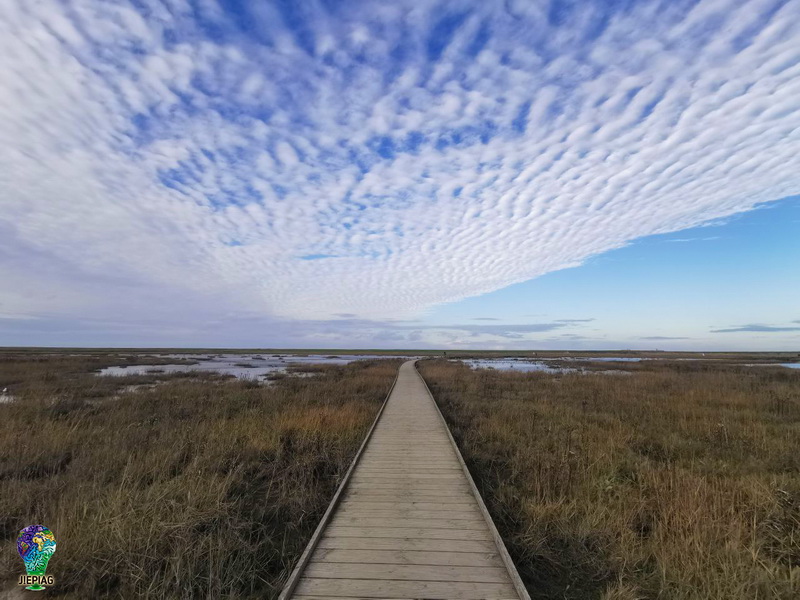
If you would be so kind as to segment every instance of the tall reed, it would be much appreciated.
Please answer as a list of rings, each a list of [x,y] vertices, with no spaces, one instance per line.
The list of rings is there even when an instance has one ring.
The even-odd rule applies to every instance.
[[[707,600],[800,599],[800,372],[768,367],[740,367],[707,363],[640,363],[629,375],[528,373],[472,370],[462,364],[439,360],[421,362],[421,371],[441,407],[533,598],[627,600],[642,599]]]
[[[353,363],[347,366],[322,368],[312,377],[285,377],[267,386],[210,375],[152,375],[118,378],[96,376],[91,369],[117,362],[118,358],[11,355],[0,358],[0,389],[8,385],[18,401],[0,406],[0,587],[10,584],[22,570],[14,545],[17,530],[32,523],[46,524],[57,536],[57,551],[47,571],[57,579],[51,593],[64,598],[274,598],[318,522],[396,375],[398,360]],[[158,382],[155,387],[132,389],[126,386]]]

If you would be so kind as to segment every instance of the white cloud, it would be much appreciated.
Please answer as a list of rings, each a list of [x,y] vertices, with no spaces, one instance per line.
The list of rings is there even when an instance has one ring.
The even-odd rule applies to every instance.
[[[253,14],[259,36],[236,30],[215,2],[202,2],[202,14],[222,32],[211,39],[194,18],[190,5],[174,1],[144,17],[126,2],[5,2],[0,9],[0,49],[6,64],[0,86],[0,223],[17,249],[0,274],[16,284],[0,291],[5,313],[83,315],[89,310],[114,311],[103,299],[120,279],[135,285],[143,297],[175,299],[192,295],[224,300],[226,308],[300,319],[326,319],[339,312],[380,319],[420,313],[431,306],[491,291],[572,265],[643,236],[690,228],[800,191],[800,4],[790,1],[765,20],[770,2],[703,1],[685,15],[643,4],[611,17],[605,31],[586,37],[596,19],[578,19],[554,28],[538,5],[480,3],[454,32],[436,63],[429,62],[431,28],[443,17],[444,5],[399,2],[390,7],[342,7],[339,14],[305,22],[316,55],[310,55],[299,32],[289,32],[273,14]],[[28,255],[42,263],[52,256],[69,276],[53,278],[26,267]],[[474,58],[464,54],[486,22],[492,35]],[[132,302],[130,312],[148,312]]]

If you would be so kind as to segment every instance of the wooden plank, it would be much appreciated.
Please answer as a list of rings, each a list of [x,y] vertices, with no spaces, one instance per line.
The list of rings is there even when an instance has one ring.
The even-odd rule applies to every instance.
[[[371,451],[372,456],[378,457],[419,458],[417,459],[432,458],[442,460],[450,459],[452,454],[452,450],[443,445],[433,445],[425,444],[420,441],[412,439],[407,439],[404,444],[414,444],[416,445],[414,450],[403,449],[399,447],[395,447],[389,446],[382,442]]]
[[[391,498],[398,498],[402,495],[410,496],[433,497],[439,498],[444,497],[448,497],[457,499],[463,503],[473,499],[461,488],[453,489],[450,487],[430,488],[422,489],[410,486],[405,487],[401,486],[390,487],[382,486],[373,486],[365,485],[357,487],[349,487],[347,490],[347,496],[363,496],[367,495],[380,496]]]
[[[468,489],[460,483],[452,487],[444,485],[436,485],[418,486],[409,484],[397,483],[391,485],[381,484],[372,485],[362,483],[357,485],[348,487],[348,492],[352,494],[371,494],[397,497],[406,496],[420,496],[424,495],[431,496],[457,498],[465,500],[469,498]]]
[[[394,433],[384,427],[379,427],[376,431],[387,444],[394,445],[410,451],[416,450],[418,447],[406,445],[409,438],[413,439],[417,439],[427,445],[444,445],[445,440],[436,435],[444,429],[440,427],[429,429],[422,431],[415,429],[415,422],[409,422],[409,426],[398,433]],[[388,426],[392,426],[396,428],[404,427],[398,421],[398,415],[393,413],[388,413],[392,420],[384,423]],[[426,415],[422,415],[427,420],[436,414],[433,411]],[[421,415],[416,415],[415,419],[419,419]]]
[[[383,581],[350,579],[319,579],[302,577],[296,591],[300,595],[323,596],[327,595],[385,599],[408,598],[423,598],[427,600],[488,600],[516,599],[516,594],[512,585],[505,583],[466,583],[442,582]]]
[[[463,480],[463,474],[457,471],[449,470],[430,470],[424,471],[411,468],[395,469],[391,472],[387,470],[377,469],[357,473],[355,477],[367,478],[390,479],[419,479],[442,480],[446,479]]]
[[[391,450],[385,447],[379,446],[374,449],[367,457],[371,460],[388,462],[392,461],[403,460],[420,462],[433,461],[440,463],[452,464],[457,461],[455,456],[452,456],[452,451],[439,448],[429,448],[422,451],[411,453]],[[415,443],[412,439],[406,443]]]
[[[303,577],[315,578],[344,579],[366,579],[421,582],[428,581],[499,583],[509,582],[504,566],[476,566],[460,566],[389,564],[361,564],[320,562],[312,560],[307,566]]]
[[[362,507],[347,506],[339,513],[341,517],[352,518],[364,517],[375,518],[429,519],[444,520],[457,520],[482,521],[482,515],[476,510],[468,508],[445,510],[426,510],[415,508],[402,508],[394,506],[381,509]]]
[[[485,525],[480,517],[471,517],[465,520],[429,518],[390,518],[379,516],[375,517],[358,515],[350,516],[339,514],[331,522],[331,527],[345,527],[349,526],[368,527],[400,528],[423,529],[427,528],[440,530],[453,529],[472,530],[481,531],[485,530]]]
[[[378,430],[384,445],[394,445],[409,451],[417,450],[418,446],[407,446],[408,439],[419,439],[422,445],[435,446],[446,446],[446,441],[436,435],[443,431],[442,428],[437,428],[421,432],[414,429],[409,429],[398,436],[381,429]],[[429,416],[435,416],[432,412]]]
[[[431,487],[462,488],[469,492],[469,487],[463,478],[453,478],[449,477],[441,478],[417,477],[413,475],[398,475],[392,476],[357,476],[361,481],[352,480],[349,485],[352,487],[368,485],[371,486],[384,486],[382,487],[401,485],[407,486],[412,483],[415,487],[419,486],[421,490],[425,487]]]
[[[402,438],[395,442],[391,441],[385,434],[375,433],[381,437],[380,446],[376,446],[371,450],[375,452],[393,453],[407,455],[424,455],[431,449],[446,451],[445,457],[452,454],[452,448],[449,448],[446,440],[440,438],[440,431],[428,433],[423,436],[416,436],[409,433],[404,434]],[[441,439],[433,443],[429,439],[434,436]],[[409,441],[415,445],[409,445]]]
[[[460,475],[460,471],[451,467],[441,468],[435,468],[416,466],[413,464],[398,464],[393,467],[386,467],[370,466],[359,473],[359,475],[398,476],[402,476],[422,474],[435,475],[441,474]]]
[[[435,481],[450,480],[463,481],[463,474],[456,472],[445,472],[429,473],[417,472],[395,473],[365,473],[359,472],[353,477],[352,482],[355,483],[365,480],[374,481],[381,481],[386,480],[390,481],[399,480],[422,480],[422,483],[430,483],[429,479]]]
[[[456,478],[461,475],[459,472],[451,469],[423,469],[410,466],[391,469],[375,468],[371,468],[359,473],[358,477],[385,478],[396,478],[435,479],[449,479]]]
[[[443,490],[438,493],[430,490],[424,494],[410,490],[406,492],[391,491],[385,490],[375,490],[371,491],[365,490],[361,492],[352,492],[345,497],[345,500],[379,502],[394,502],[398,503],[429,502],[427,503],[437,502],[449,504],[456,503],[464,503],[466,500],[462,494],[455,494],[451,491]]]
[[[422,459],[401,459],[403,460],[370,458],[364,460],[362,465],[365,470],[373,470],[377,469],[386,470],[396,470],[419,469],[425,471],[431,471],[460,469],[460,466],[454,461],[439,461],[433,462]]]
[[[404,504],[433,503],[440,505],[452,505],[457,504],[470,506],[477,508],[468,496],[464,496],[460,491],[443,490],[439,492],[430,490],[424,492],[411,489],[406,490],[402,496],[393,490],[373,490],[364,489],[360,490],[349,490],[345,500],[354,503],[388,503]]]
[[[381,444],[377,449],[387,449],[405,453],[421,453],[427,448],[440,448],[448,450],[448,453],[452,451],[447,445],[447,440],[442,438],[439,434],[445,430],[437,430],[418,435],[411,431],[404,432],[399,438],[393,439],[384,432],[376,432],[376,435],[381,435]],[[419,445],[409,446],[409,441],[415,442]],[[432,418],[436,414],[432,414],[425,418]]]
[[[295,600],[364,600],[364,598],[360,598],[353,596],[332,596],[327,594],[324,596],[318,596],[294,595],[291,597]],[[388,600],[417,600],[419,599],[409,598],[393,597]]]
[[[380,527],[329,526],[325,533],[332,537],[361,537],[427,539],[472,540],[491,540],[491,537],[487,531],[480,530],[446,529]]]
[[[391,550],[406,551],[411,550],[455,553],[459,552],[470,553],[492,553],[497,551],[493,543],[487,540],[444,540],[422,539],[396,538],[348,537],[333,537],[325,536],[318,542],[318,548],[324,548],[370,550]]]
[[[364,486],[373,487],[376,489],[394,489],[398,488],[403,489],[423,490],[428,489],[447,489],[462,490],[468,496],[469,488],[463,480],[457,479],[435,479],[400,476],[395,478],[377,477],[370,476],[352,480],[351,487]]]
[[[461,502],[455,501],[408,501],[398,500],[394,498],[385,500],[365,499],[361,499],[355,497],[345,499],[341,505],[347,505],[348,510],[352,508],[356,510],[386,510],[396,507],[401,510],[442,510],[467,511],[476,514],[481,514],[473,503],[467,501]]]
[[[412,430],[404,431],[400,436],[394,436],[386,431],[380,430],[377,433],[381,435],[382,447],[395,447],[410,452],[418,451],[421,446],[429,446],[446,447],[446,441],[438,435],[444,429],[438,429],[424,432],[417,432]],[[420,441],[420,446],[407,446],[409,439]],[[435,416],[435,412],[425,416],[426,419]]]
[[[404,433],[403,436],[396,441],[389,439],[387,435],[379,432],[375,434],[381,436],[381,445],[375,447],[375,450],[393,452],[405,454],[423,454],[429,449],[433,448],[447,451],[448,456],[453,450],[447,446],[447,440],[441,438],[442,431],[430,432],[423,435],[415,435],[411,432]],[[412,446],[408,443],[412,441],[415,445]],[[435,437],[437,441],[431,441]]]
[[[409,433],[404,435],[403,439],[393,442],[384,435],[376,434],[381,435],[380,446],[377,446],[373,449],[378,452],[393,452],[399,454],[410,455],[414,454],[423,455],[431,449],[446,451],[448,456],[452,453],[452,449],[448,447],[445,439],[441,439],[441,431],[428,433],[423,436],[415,436]],[[435,443],[430,441],[431,436],[439,438]],[[414,444],[413,446],[409,445],[410,442]]]
[[[468,497],[469,488],[466,483],[460,480],[447,481],[448,483],[433,481],[417,481],[413,482],[413,490],[423,492],[430,490],[444,490],[451,491],[455,493],[465,493]],[[395,481],[380,481],[376,482],[354,481],[347,487],[354,490],[366,489],[377,490],[407,490],[412,487],[410,481],[397,480]]]
[[[371,471],[378,471],[382,473],[391,473],[398,471],[402,473],[410,471],[425,473],[437,473],[441,471],[448,473],[460,473],[461,469],[455,461],[451,463],[446,463],[432,464],[428,462],[419,461],[415,462],[405,461],[385,462],[369,461],[365,461],[360,464],[359,472],[363,473]]]
[[[437,488],[449,488],[454,485],[457,488],[461,486],[467,491],[469,491],[465,482],[456,474],[452,476],[438,477],[428,477],[413,475],[388,475],[384,476],[378,475],[359,475],[353,478],[350,485],[355,486],[361,485],[380,486],[402,486],[405,488],[411,487],[423,489],[434,487]]]
[[[407,460],[385,461],[381,463],[366,462],[363,470],[398,471],[419,470],[419,472],[427,473],[434,472],[458,472],[459,466],[455,461],[448,464],[441,463],[437,464],[432,464],[421,459],[416,459],[412,460]]]
[[[387,448],[383,448],[370,453],[368,457],[383,460],[414,460],[423,461],[427,459],[435,457],[439,460],[450,454],[450,450],[446,450],[441,448],[430,448],[420,452],[406,452],[394,451]],[[407,443],[413,443],[412,440]]]
[[[422,457],[403,457],[378,456],[370,457],[368,461],[365,461],[365,469],[398,469],[403,470],[411,468],[419,468],[425,470],[434,470],[460,468],[456,461],[441,461],[431,462]]]
[[[364,598],[358,598],[355,596],[330,596],[326,594],[323,596],[291,596],[296,600],[364,600]],[[390,600],[418,600],[415,598],[402,598],[393,596]]]
[[[434,502],[465,502],[469,499],[460,491],[444,490],[419,490],[415,491],[410,489],[404,491],[380,489],[381,490],[371,490],[367,488],[359,490],[349,490],[345,498],[349,500],[354,499],[361,500],[382,501],[415,502],[419,501]]]
[[[427,465],[436,466],[434,465],[458,466],[456,458],[448,454],[420,456],[415,457],[406,455],[389,455],[389,453],[379,452],[377,451],[366,454],[364,458],[366,464],[374,462],[392,463],[397,460],[411,461]]]
[[[447,447],[445,443],[435,444],[427,444],[419,440],[407,439],[403,442],[403,446],[399,445],[391,445],[381,439],[381,445],[375,447],[370,451],[373,456],[387,455],[404,456],[411,457],[415,456],[420,458],[427,457],[439,458],[450,457],[452,454],[452,449]],[[432,455],[430,451],[438,451],[443,453],[438,455]],[[409,444],[416,444],[413,448],[408,447]]]
[[[389,486],[381,485],[369,486],[348,488],[347,498],[361,498],[368,496],[390,498],[407,501],[414,500],[420,497],[429,501],[435,501],[442,498],[452,501],[466,502],[469,498],[464,488],[451,489],[446,486],[418,488],[410,485],[405,486],[401,485]]]
[[[400,456],[416,456],[421,458],[426,456],[431,457],[431,451],[442,452],[441,456],[450,456],[452,453],[452,449],[448,448],[445,443],[435,444],[426,443],[420,440],[406,439],[403,443],[404,445],[415,444],[414,449],[403,448],[399,445],[395,446],[388,444],[383,440],[381,440],[381,445],[377,447],[370,453],[377,456],[389,454]]]
[[[403,471],[411,469],[425,472],[434,471],[455,471],[460,472],[460,468],[456,462],[432,462],[420,460],[414,461],[380,461],[371,459],[365,460],[360,465],[360,471],[369,471],[373,470],[390,471],[398,470]]]
[[[432,455],[415,457],[409,456],[390,456],[377,453],[369,453],[364,456],[364,465],[379,464],[387,466],[395,465],[400,461],[412,464],[436,468],[437,467],[459,467],[455,456],[430,456]]]
[[[390,496],[368,495],[360,496],[349,496],[345,499],[349,501],[366,501],[375,503],[396,504],[423,503],[427,504],[436,503],[440,503],[444,505],[452,505],[461,501],[461,498],[456,496],[418,496],[409,494],[400,496],[396,495]]]
[[[318,596],[294,595],[291,597],[295,600],[364,600],[363,598],[359,598],[354,596],[332,596],[327,594],[324,596]],[[410,598],[393,597],[388,600],[416,600],[418,599]]]
[[[470,566],[474,567],[489,566],[503,567],[503,563],[496,552],[454,552],[432,551],[355,549],[319,548],[313,557],[315,562],[337,563],[376,564],[404,564],[427,565],[460,566]]]

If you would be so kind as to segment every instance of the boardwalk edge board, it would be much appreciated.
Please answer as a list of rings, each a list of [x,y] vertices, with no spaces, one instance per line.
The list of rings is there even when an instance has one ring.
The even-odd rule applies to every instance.
[[[398,367],[398,372],[376,416],[342,480],[339,485],[330,503],[286,583],[277,600],[288,600],[298,584],[301,576],[313,552],[316,548],[339,503],[345,489],[378,423],[399,378],[400,372]]]
[[[422,381],[427,392],[445,428],[446,433],[464,473],[469,486],[492,536],[502,561],[512,581],[513,586],[519,595],[521,600],[532,600],[512,560],[487,508],[455,441],[437,403],[426,382],[416,367],[418,360],[414,364],[416,374]]]

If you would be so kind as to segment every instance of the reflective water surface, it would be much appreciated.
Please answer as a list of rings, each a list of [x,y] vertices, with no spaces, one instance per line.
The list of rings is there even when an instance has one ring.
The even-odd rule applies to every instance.
[[[479,359],[460,359],[473,369],[484,368],[502,370],[513,370],[523,372],[534,372],[561,373],[578,372],[612,374],[629,374],[629,371],[595,371],[585,370],[579,367],[564,367],[547,363],[580,362],[586,361],[599,362],[620,362],[624,363],[639,362],[646,360],[660,360],[662,359],[631,357],[560,357],[551,359],[547,362],[540,360],[521,358]],[[754,367],[759,366],[778,366],[795,369],[800,369],[800,363],[762,363],[752,364],[738,363],[744,366]],[[704,360],[698,358],[676,360]]]
[[[289,364],[319,364],[342,365],[358,360],[396,358],[392,356],[374,355],[345,355],[341,356],[270,354],[169,354],[164,357],[196,361],[196,364],[178,364],[113,366],[100,369],[98,375],[116,376],[199,371],[209,371],[244,379],[261,379],[268,374],[285,371]]]
[[[234,376],[238,378],[259,380],[272,373],[284,372],[289,364],[320,364],[343,365],[357,360],[398,358],[397,356],[375,355],[327,355],[255,354],[166,354],[162,357],[195,361],[197,364],[182,364],[113,366],[102,369],[98,374],[113,376],[200,371],[208,371]],[[585,357],[565,356],[544,360],[513,357],[477,359],[458,359],[474,369],[481,368],[527,372],[562,373],[599,371],[585,371],[575,363],[585,362],[608,362],[631,363],[658,359],[638,357]],[[758,363],[745,366],[781,366],[794,369],[800,369],[800,363]],[[9,402],[13,398],[0,395],[0,402]],[[622,371],[603,371],[609,374],[623,374],[628,372]],[[562,366],[564,362],[576,364],[576,366]],[[406,356],[402,358],[422,358],[418,356]]]
[[[520,359],[466,359],[462,361],[473,369],[486,368],[501,370],[514,370],[522,372],[533,372],[560,373],[575,372],[579,369],[571,368],[563,368],[550,366],[544,362],[540,361]]]

